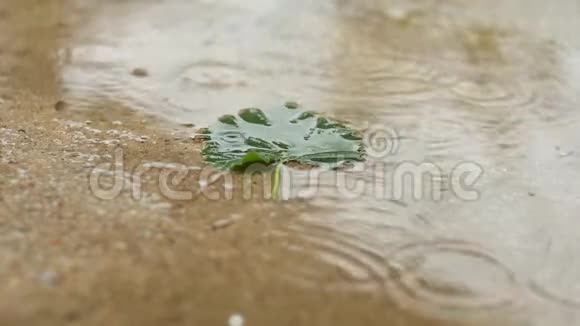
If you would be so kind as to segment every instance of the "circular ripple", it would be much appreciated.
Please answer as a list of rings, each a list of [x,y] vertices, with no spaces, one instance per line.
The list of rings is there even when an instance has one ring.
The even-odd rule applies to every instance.
[[[302,283],[314,286],[325,284],[328,289],[345,289],[369,291],[380,288],[384,275],[383,257],[380,252],[355,237],[320,227],[307,231],[305,227],[298,227],[293,230],[301,233],[300,242],[295,244],[291,249],[311,256],[319,264],[325,265],[336,271],[339,276],[338,280],[329,284],[319,277],[324,275],[302,275],[309,278],[301,278]]]
[[[580,309],[580,282],[579,265],[573,262],[574,253],[568,257],[563,257],[556,262],[549,262],[544,259],[545,269],[540,271],[532,280],[530,284],[531,291],[541,298],[548,301],[553,302],[559,305],[567,306],[576,309]],[[568,259],[570,259],[565,268],[557,268]]]
[[[249,83],[248,72],[243,67],[236,65],[223,62],[210,62],[200,62],[187,66],[180,74],[181,82],[185,84],[192,83],[199,87],[216,90],[220,90],[232,87],[246,87]]]
[[[341,232],[332,227],[307,223],[300,223],[289,226],[286,232],[280,232],[278,236],[282,236],[287,240],[286,245],[291,255],[299,255],[301,263],[283,271],[281,277],[293,284],[307,288],[323,288],[331,291],[382,292],[385,277],[384,256],[380,246],[347,231]],[[400,237],[400,230],[394,227],[392,231],[394,237]],[[381,229],[385,237],[389,237],[389,230]],[[293,240],[288,242],[288,238]]]
[[[374,99],[392,102],[403,101],[410,102],[429,100],[437,96],[440,88],[455,84],[449,78],[436,69],[424,63],[398,58],[394,58],[388,53],[381,51],[374,53],[358,53],[346,60],[330,63],[327,68],[331,76],[312,87],[323,93],[330,95],[336,99],[346,98],[351,99]]]
[[[471,104],[494,108],[499,107],[509,107],[507,108],[532,106],[537,101],[537,97],[533,89],[515,81],[510,83],[501,81],[487,79],[478,81],[470,80],[464,80],[455,84],[450,90],[453,100],[459,100]]]
[[[516,279],[514,274],[504,265],[496,259],[476,246],[465,242],[441,240],[443,241],[428,241],[409,244],[399,248],[387,256],[387,271],[386,288],[387,292],[398,303],[404,306],[418,306],[437,310],[444,309],[460,311],[490,309],[505,307],[511,305],[516,286]]]
[[[434,97],[436,88],[424,81],[411,78],[399,77],[385,77],[380,80],[361,80],[353,79],[341,85],[322,83],[311,85],[310,87],[323,94],[331,96],[333,100],[342,100],[349,101],[353,99],[382,99],[383,101],[387,99],[391,102],[397,101],[421,101],[428,100]]]
[[[549,301],[554,302],[560,305],[567,306],[576,309],[580,309],[580,300],[577,295],[574,298],[560,294],[564,291],[557,291],[558,293],[553,289],[549,289],[540,285],[540,284],[533,282],[530,285],[531,291],[543,299]]]

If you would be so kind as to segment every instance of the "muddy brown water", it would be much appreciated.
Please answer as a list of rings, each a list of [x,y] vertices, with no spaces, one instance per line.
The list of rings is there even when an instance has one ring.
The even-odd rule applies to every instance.
[[[580,43],[577,36],[580,3],[576,1],[343,0],[325,1],[208,0],[120,1],[5,1],[0,6],[0,164],[3,207],[0,216],[1,274],[11,281],[2,287],[0,319],[15,323],[67,322],[85,324],[227,324],[231,314],[240,313],[247,325],[448,325],[571,325],[580,323],[580,235],[577,218],[580,200]],[[206,126],[220,116],[246,106],[272,107],[293,99],[302,105],[373,132],[370,159],[351,170],[337,172],[287,171],[288,200],[278,203],[256,199],[181,201],[160,196],[157,190],[145,189],[145,201],[124,197],[103,203],[87,192],[87,171],[114,159],[114,145],[124,146],[127,161],[169,163],[203,168],[190,126]],[[420,167],[436,178],[416,179],[417,184],[401,182],[405,172],[416,173]],[[64,242],[62,252],[46,246],[50,241]],[[56,210],[49,215],[43,204]]]

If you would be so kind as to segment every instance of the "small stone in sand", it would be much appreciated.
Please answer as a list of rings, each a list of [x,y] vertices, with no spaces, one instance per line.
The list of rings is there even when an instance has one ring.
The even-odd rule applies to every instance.
[[[236,221],[230,218],[226,218],[226,219],[219,220],[215,222],[211,225],[211,229],[214,231],[215,231],[226,228],[234,224],[235,222]]]
[[[217,221],[215,222],[211,225],[211,229],[214,231],[220,230],[228,227],[232,225],[242,218],[241,217],[241,216],[237,214],[232,214],[229,218],[225,218]]]
[[[67,105],[67,103],[61,100],[58,100],[60,101],[56,102],[54,107],[56,111],[62,111],[66,109]]]
[[[244,324],[244,319],[242,315],[238,314],[234,314],[232,315],[231,315],[228,321],[229,326],[243,326]]]
[[[131,74],[136,77],[142,78],[147,77],[149,76],[149,72],[146,69],[142,68],[136,68],[132,70]]]

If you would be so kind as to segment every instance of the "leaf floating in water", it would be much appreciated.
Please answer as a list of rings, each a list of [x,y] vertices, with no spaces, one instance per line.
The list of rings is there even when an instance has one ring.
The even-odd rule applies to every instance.
[[[362,139],[357,131],[348,127],[341,123],[308,111],[302,111],[296,102],[288,102],[283,107],[267,112],[254,108],[242,109],[237,116],[227,115],[220,117],[217,123],[203,132],[208,138],[202,153],[206,161],[220,170],[236,170],[257,162],[267,165],[278,163],[295,162],[304,165],[334,167],[351,162],[364,160],[364,150]]]

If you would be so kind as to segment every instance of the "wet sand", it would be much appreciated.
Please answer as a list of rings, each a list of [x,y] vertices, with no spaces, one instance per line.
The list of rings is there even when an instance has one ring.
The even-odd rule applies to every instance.
[[[240,314],[248,325],[571,325],[580,321],[578,242],[575,214],[579,201],[578,137],[580,90],[579,43],[573,33],[580,9],[574,1],[561,1],[558,6],[538,1],[335,1],[317,4],[306,1],[256,1],[251,5],[236,1],[59,1],[5,0],[0,5],[0,278],[0,322],[4,325],[227,325],[231,315]],[[346,200],[329,174],[320,178],[317,193],[280,202],[256,198],[245,201],[236,175],[232,200],[222,199],[227,189],[219,180],[206,185],[199,182],[204,167],[194,129],[245,106],[271,107],[290,99],[364,129],[377,123],[398,137],[384,156],[371,156],[362,170],[345,172],[351,179],[365,180],[367,192]],[[390,179],[400,162],[432,163],[442,170],[442,180],[434,185],[443,198],[392,198]],[[449,177],[460,164],[485,171],[474,187],[479,197],[469,202],[455,191]],[[189,172],[174,188],[191,191],[193,199],[171,200],[159,185],[159,174],[177,166]],[[111,200],[99,199],[91,189],[91,174],[99,171],[106,188],[117,170],[125,188]],[[136,200],[134,170],[145,167],[141,193]],[[292,171],[295,188],[307,185],[308,171]],[[122,170],[113,168],[119,147],[123,153]],[[218,201],[199,193],[223,194]],[[387,192],[378,197],[376,185]],[[263,191],[258,179],[254,189]]]

